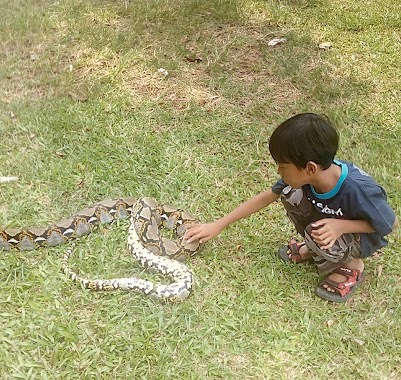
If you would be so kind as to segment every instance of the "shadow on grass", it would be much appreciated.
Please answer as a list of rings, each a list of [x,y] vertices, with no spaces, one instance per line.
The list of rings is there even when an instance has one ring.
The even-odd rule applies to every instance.
[[[335,73],[327,58],[332,52],[319,50],[308,30],[297,31],[279,17],[281,6],[280,2],[198,1],[71,1],[55,4],[44,1],[42,7],[43,25],[35,25],[37,40],[29,45],[30,56],[20,65],[18,60],[14,60],[16,83],[37,92],[38,97],[20,87],[15,87],[14,100],[26,100],[28,114],[36,106],[31,100],[42,100],[40,123],[21,133],[43,136],[44,142],[38,142],[38,149],[59,149],[69,157],[70,168],[56,157],[58,168],[73,172],[81,165],[87,173],[95,172],[99,178],[104,178],[99,187],[113,177],[108,167],[117,167],[120,172],[129,171],[131,166],[148,168],[145,175],[163,178],[178,163],[166,160],[168,146],[180,146],[182,151],[202,157],[220,157],[228,166],[225,156],[236,157],[245,165],[242,171],[246,184],[248,159],[261,160],[258,152],[250,154],[255,144],[255,137],[265,143],[274,127],[288,116],[305,110],[328,113],[334,120],[349,105],[356,90],[362,93],[369,91],[369,86],[353,77]],[[324,6],[323,2],[287,1],[287,12],[295,12],[300,7]],[[267,44],[273,37],[286,37],[286,43],[273,47]],[[170,73],[166,78],[157,71],[163,67]],[[141,146],[148,146],[149,156],[141,154]],[[93,156],[101,157],[103,165],[93,162]],[[15,137],[15,129],[12,124],[8,132]],[[26,146],[32,147],[31,139],[26,139]],[[44,157],[55,153],[44,150]],[[85,149],[92,153],[84,158]],[[310,17],[317,17],[319,12],[312,13]],[[17,51],[24,49],[16,43]],[[167,137],[168,143],[160,144]],[[224,187],[231,187],[223,180]]]
[[[154,106],[164,105],[172,112],[185,110],[193,106],[210,111],[221,109],[247,117],[271,120],[308,108],[323,109],[342,106],[356,88],[367,91],[366,85],[348,76],[337,76],[325,59],[326,52],[319,51],[306,30],[300,34],[275,19],[280,7],[279,3],[249,3],[247,9],[244,2],[228,1],[152,1],[142,2],[126,1],[78,2],[74,1],[43,7],[51,26],[46,26],[48,36],[30,49],[34,58],[36,50],[41,47],[37,60],[22,68],[21,74],[30,86],[36,88],[38,99],[68,97],[75,101],[84,101],[91,97],[102,97],[123,95],[129,97],[132,103],[141,106],[149,102]],[[294,1],[289,3],[296,7],[316,7],[323,2]],[[274,47],[268,46],[268,41],[277,36],[287,38],[287,43]],[[167,79],[158,73],[158,68],[165,68],[169,73]],[[24,90],[17,87],[16,91],[24,95]]]

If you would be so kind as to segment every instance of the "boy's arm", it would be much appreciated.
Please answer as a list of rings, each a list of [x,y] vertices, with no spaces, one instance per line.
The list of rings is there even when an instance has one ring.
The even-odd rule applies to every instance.
[[[201,244],[213,238],[221,232],[225,227],[258,211],[267,206],[279,198],[279,194],[273,193],[271,189],[262,192],[243,203],[227,215],[211,223],[205,224],[198,224],[191,227],[186,233],[184,238],[189,242],[196,240],[198,240]]]

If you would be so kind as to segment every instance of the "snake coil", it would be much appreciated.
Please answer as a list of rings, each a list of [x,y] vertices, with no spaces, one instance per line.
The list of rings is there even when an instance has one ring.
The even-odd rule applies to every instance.
[[[196,218],[191,214],[174,207],[159,204],[155,199],[147,197],[136,200],[132,198],[125,198],[102,201],[67,218],[48,227],[42,228],[14,229],[0,229],[0,249],[7,250],[11,248],[17,248],[21,250],[29,250],[41,247],[55,246],[87,234],[98,224],[110,223],[116,219],[130,219],[130,224],[128,232],[128,249],[130,253],[145,269],[165,275],[171,279],[172,283],[158,285],[151,282],[133,277],[106,279],[92,279],[81,276],[69,267],[69,259],[73,253],[73,248],[68,249],[62,259],[62,270],[70,279],[81,284],[86,288],[99,291],[118,290],[132,290],[159,300],[178,302],[188,298],[194,284],[194,276],[190,269],[181,262],[184,258],[194,256],[199,250],[200,246],[198,242],[187,243],[183,238],[186,231],[190,226],[198,222]],[[174,242],[162,236],[160,231],[162,227],[172,230],[178,237]]]

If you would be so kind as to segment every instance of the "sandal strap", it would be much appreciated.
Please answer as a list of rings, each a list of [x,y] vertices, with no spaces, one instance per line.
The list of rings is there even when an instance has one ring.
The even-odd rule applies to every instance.
[[[326,284],[333,288],[342,296],[344,296],[349,293],[352,287],[358,283],[359,278],[361,274],[361,271],[357,269],[353,269],[344,267],[339,267],[335,269],[330,273],[335,273],[340,274],[346,277],[346,280],[341,282],[335,281],[329,278],[324,279],[324,284]]]
[[[291,239],[288,245],[290,252],[290,259],[295,262],[302,260],[302,258],[299,252],[299,249],[307,243],[303,242],[299,243],[295,238]]]
[[[357,269],[353,269],[345,267],[341,267],[341,266],[336,268],[330,273],[336,273],[345,276],[347,279],[347,281],[353,279],[358,280],[361,274],[361,271]]]

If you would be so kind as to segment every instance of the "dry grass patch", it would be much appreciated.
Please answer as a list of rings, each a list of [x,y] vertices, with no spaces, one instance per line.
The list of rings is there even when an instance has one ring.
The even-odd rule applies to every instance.
[[[300,94],[289,81],[282,80],[274,76],[274,70],[269,62],[274,56],[266,58],[266,45],[272,33],[267,26],[248,25],[226,24],[211,21],[201,27],[193,34],[183,34],[173,43],[171,35],[167,35],[165,40],[159,35],[154,33],[155,25],[150,21],[138,20],[138,25],[132,24],[132,19],[112,11],[96,9],[84,12],[79,19],[67,20],[60,14],[53,15],[53,24],[60,43],[61,69],[67,72],[65,82],[66,92],[76,94],[79,101],[80,92],[91,92],[96,84],[108,84],[128,95],[133,105],[148,102],[157,102],[166,105],[175,111],[182,111],[193,105],[200,106],[212,112],[223,104],[246,109],[261,106],[267,102],[272,103],[278,109],[282,109],[288,102],[295,103]],[[100,40],[111,41],[113,33],[117,39],[125,33],[128,40],[133,33],[129,28],[140,28],[142,23],[140,44],[135,40],[130,48],[107,43],[100,47],[93,43],[93,39],[79,39],[74,28],[82,29],[84,25],[96,25],[96,30],[102,30]],[[69,48],[62,42],[69,38],[74,39]],[[165,76],[157,70],[164,68],[169,74]],[[215,72],[221,73],[216,77]]]
[[[46,93],[46,87],[42,83],[44,78],[43,73],[47,65],[47,48],[46,43],[42,42],[38,44],[33,43],[28,40],[23,43],[18,43],[13,40],[3,41],[1,57],[4,63],[4,79],[0,83],[1,101],[8,103],[24,99],[37,100],[43,97]]]
[[[233,376],[240,371],[241,371],[245,370],[251,361],[249,357],[247,355],[243,354],[235,354],[227,352],[223,352],[218,355],[217,359],[221,366],[228,368],[233,374]]]
[[[204,84],[208,75],[202,69],[196,68],[182,67],[170,74],[169,70],[164,68],[169,74],[166,76],[157,70],[151,71],[143,67],[131,67],[124,72],[124,78],[122,82],[122,87],[130,96],[132,101],[135,102],[139,99],[147,99],[153,102],[157,102],[167,104],[176,111],[181,111],[187,109],[190,105],[195,104],[204,107],[209,110],[215,110],[224,100],[222,96],[217,92],[212,90]]]

